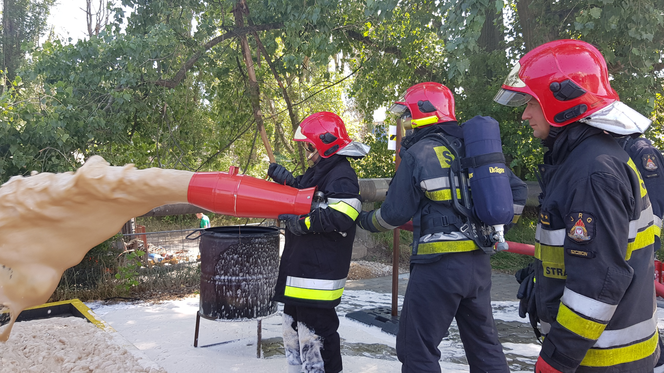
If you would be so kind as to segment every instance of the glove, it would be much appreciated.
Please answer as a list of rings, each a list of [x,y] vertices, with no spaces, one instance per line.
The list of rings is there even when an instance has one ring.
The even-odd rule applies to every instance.
[[[530,323],[538,340],[541,340],[542,335],[538,327],[539,320],[536,303],[536,290],[537,284],[535,281],[535,262],[528,264],[528,266],[517,271],[515,275],[517,281],[521,284],[517,292],[517,298],[520,299],[519,308],[518,312],[520,317],[524,318],[528,315]]]
[[[373,226],[374,225],[369,222],[371,222],[371,218],[372,212],[362,211],[359,214],[358,218],[356,219],[356,223],[360,228],[369,231],[373,231],[369,228]]]
[[[298,215],[290,214],[282,214],[278,216],[278,220],[284,221],[286,227],[290,232],[296,236],[300,236],[307,233],[306,228],[304,225],[304,215],[302,218]]]
[[[551,366],[540,356],[537,361],[535,367],[535,373],[562,373],[562,372],[556,369]]]
[[[287,185],[295,188],[296,183],[295,179],[290,171],[289,171],[284,167],[276,163],[271,163],[268,168],[268,176],[273,180],[278,183],[283,185]]]
[[[532,263],[527,266],[521,269],[515,273],[516,280],[521,284],[517,292],[517,298],[520,299],[519,310],[519,315],[521,318],[525,318],[528,311],[529,300],[534,296],[534,288],[535,284],[534,279],[534,268]]]

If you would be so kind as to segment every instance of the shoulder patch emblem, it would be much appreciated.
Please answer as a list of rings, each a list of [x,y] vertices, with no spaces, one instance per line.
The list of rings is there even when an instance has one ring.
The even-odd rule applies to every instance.
[[[658,167],[656,159],[654,155],[650,154],[645,154],[647,155],[643,155],[642,160],[644,169],[648,171],[654,171],[658,169]]]
[[[591,241],[595,235],[595,220],[593,216],[587,213],[576,212],[569,214],[566,220],[567,234],[569,238],[579,243],[583,243]]]

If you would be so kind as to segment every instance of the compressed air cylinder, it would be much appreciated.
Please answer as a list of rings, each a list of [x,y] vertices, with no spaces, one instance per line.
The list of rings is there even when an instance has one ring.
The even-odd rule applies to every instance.
[[[475,213],[486,225],[501,225],[510,223],[513,218],[513,199],[506,167],[504,163],[495,162],[481,165],[469,169],[470,186]],[[466,158],[484,156],[493,153],[502,153],[499,124],[496,120],[490,117],[477,116],[462,124],[465,146]],[[481,157],[475,159],[482,161]]]

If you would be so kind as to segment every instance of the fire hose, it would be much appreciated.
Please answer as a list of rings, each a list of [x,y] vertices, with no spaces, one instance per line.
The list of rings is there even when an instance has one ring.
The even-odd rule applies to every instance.
[[[509,249],[505,251],[513,253],[530,256],[534,256],[535,249],[534,245],[520,243],[508,241],[507,242]],[[654,283],[655,287],[656,295],[660,297],[664,297],[664,284],[660,283],[655,280]],[[412,221],[411,221],[398,228],[411,231],[413,230]]]
[[[535,247],[532,245],[526,244],[507,241],[509,248],[506,252],[510,252],[523,255],[534,256]],[[655,290],[657,296],[664,297],[664,285],[654,280]]]

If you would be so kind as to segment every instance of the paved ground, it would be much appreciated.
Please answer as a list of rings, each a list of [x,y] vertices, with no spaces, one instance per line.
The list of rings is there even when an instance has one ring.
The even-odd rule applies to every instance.
[[[492,301],[518,301],[516,295],[519,285],[513,275],[495,272],[492,275]],[[351,290],[367,290],[382,293],[392,293],[392,276],[387,276],[363,280],[351,280],[346,282],[346,289]],[[398,295],[404,295],[405,293],[408,281],[408,273],[399,275],[398,284]]]

